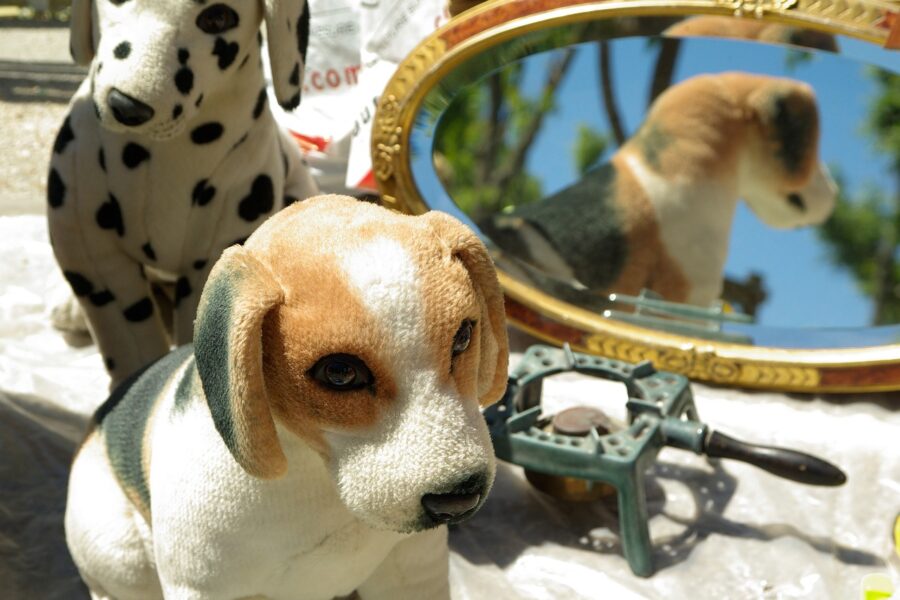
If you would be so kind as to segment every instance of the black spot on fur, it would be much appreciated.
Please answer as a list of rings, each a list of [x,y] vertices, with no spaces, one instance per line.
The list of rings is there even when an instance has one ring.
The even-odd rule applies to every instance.
[[[52,208],[58,208],[63,205],[66,192],[66,187],[57,170],[51,167],[48,178],[47,189],[47,197],[48,205]]]
[[[67,116],[63,124],[56,137],[53,148],[53,152],[56,154],[61,154],[70,142],[74,140],[74,133],[71,127],[71,117]]]
[[[234,61],[239,51],[239,44],[236,42],[227,42],[224,38],[218,37],[216,40],[212,54],[218,57],[218,65],[221,71],[227,69]]]
[[[193,89],[194,77],[192,70],[187,67],[183,67],[175,74],[175,84],[180,93],[187,96],[191,91]]]
[[[101,228],[115,230],[120,237],[123,237],[125,230],[120,205],[116,197],[110,194],[108,200],[100,206],[96,213],[96,222]]]
[[[116,366],[115,360],[109,357],[105,357],[107,358],[104,358],[104,363],[108,371],[114,371]]]
[[[185,66],[188,60],[189,60],[190,54],[188,50],[184,48],[180,48],[177,55],[179,63]]]
[[[298,201],[298,198],[291,196],[288,195],[284,196],[283,201],[284,207],[287,207],[293,204]]]
[[[89,299],[92,304],[97,307],[101,307],[106,305],[115,300],[114,295],[108,290],[104,290],[99,292],[90,294]]]
[[[221,123],[215,122],[209,122],[196,127],[191,133],[191,138],[194,143],[200,145],[208,144],[217,140],[222,136],[224,129]]]
[[[115,47],[113,53],[116,58],[121,60],[126,59],[130,55],[131,51],[131,44],[127,41],[123,41]]]
[[[123,311],[123,314],[126,319],[131,322],[141,322],[151,317],[154,309],[153,304],[150,298],[146,297],[131,305]]]
[[[156,256],[155,251],[152,246],[150,242],[146,242],[141,248],[145,256],[151,261],[155,261],[157,257]]]
[[[295,63],[295,65],[292,71],[289,79],[289,83],[294,86],[299,85],[300,79],[299,80],[300,71],[300,67],[299,63]]]
[[[308,1],[304,5],[303,11],[298,19],[296,35],[297,34],[298,50],[305,64],[309,38],[310,22],[310,13],[308,7]]]
[[[238,209],[239,216],[246,221],[251,222],[256,220],[261,216],[271,211],[274,207],[274,187],[271,178],[267,175],[259,175],[254,181],[251,188],[250,194],[240,201]]]
[[[298,91],[294,96],[287,101],[279,104],[286,110],[292,110],[296,108],[300,104],[301,100],[301,93]]]
[[[208,181],[207,179],[203,179],[196,184],[192,193],[192,204],[196,205],[203,206],[211,202],[215,195],[217,189],[213,186],[207,186]]]
[[[183,112],[183,106],[180,104],[176,104],[173,109],[172,115],[172,119],[174,120],[178,118]]]
[[[85,277],[77,272],[64,270],[63,275],[77,297],[83,297],[93,293],[93,284]]]
[[[253,118],[258,119],[262,113],[265,108],[267,101],[268,96],[265,87],[260,92],[257,99],[253,112]]]
[[[178,307],[181,301],[192,293],[192,288],[189,281],[186,277],[181,277],[176,281],[175,291],[174,306]]]
[[[135,143],[128,143],[123,150],[122,158],[124,165],[130,169],[135,169],[142,163],[150,158],[150,152],[145,148]]]
[[[102,147],[99,151],[98,156],[99,165],[104,172],[106,172],[106,166],[105,153]]]
[[[202,103],[204,99],[204,94],[201,93],[195,102],[195,107],[197,107],[199,108]]]
[[[195,270],[202,270],[207,265],[207,261],[205,260],[197,260],[192,265]]]

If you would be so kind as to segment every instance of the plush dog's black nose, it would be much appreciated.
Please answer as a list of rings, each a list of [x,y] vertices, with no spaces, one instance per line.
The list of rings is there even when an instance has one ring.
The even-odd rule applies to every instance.
[[[483,498],[487,487],[487,475],[478,473],[456,484],[446,493],[427,494],[423,496],[421,502],[428,517],[435,523],[458,523],[471,516]]]
[[[446,494],[426,494],[422,499],[422,504],[428,516],[435,522],[442,523],[458,522],[478,505],[481,499],[481,493],[448,493]]]
[[[107,103],[113,113],[115,119],[124,125],[129,126],[137,126],[145,123],[151,119],[154,115],[153,108],[126,94],[115,88],[113,88],[109,93],[107,97]]]

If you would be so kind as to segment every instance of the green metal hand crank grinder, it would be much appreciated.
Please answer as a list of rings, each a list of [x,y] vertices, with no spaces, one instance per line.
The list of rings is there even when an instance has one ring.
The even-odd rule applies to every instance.
[[[811,485],[838,486],[847,480],[840,468],[813,456],[788,449],[747,444],[713,430],[699,420],[687,377],[677,374],[657,371],[649,361],[633,364],[574,352],[567,346],[561,349],[543,345],[536,345],[529,348],[510,376],[508,388],[502,400],[484,411],[497,457],[525,468],[530,480],[546,491],[546,482],[553,480],[586,484],[588,489],[597,481],[615,487],[624,555],[632,571],[639,576],[650,576],[653,570],[643,475],[663,446],[668,445],[712,457],[736,459],[753,464],[778,476]],[[603,427],[603,416],[584,411],[558,420],[552,428],[541,413],[542,380],[547,376],[570,371],[624,383],[628,394],[627,407],[629,423],[618,431]]]

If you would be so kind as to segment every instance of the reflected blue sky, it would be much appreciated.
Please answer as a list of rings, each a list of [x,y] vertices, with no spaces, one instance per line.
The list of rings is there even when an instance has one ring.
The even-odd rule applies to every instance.
[[[701,73],[735,70],[789,77],[809,83],[817,91],[822,119],[821,157],[828,165],[839,165],[849,189],[855,192],[868,183],[895,194],[886,158],[877,152],[863,130],[863,120],[876,87],[860,62],[828,54],[812,54],[812,60],[788,69],[783,47],[713,39],[685,39],[675,73],[675,83]],[[736,214],[726,274],[743,280],[752,270],[762,274],[770,296],[760,310],[759,321],[771,326],[817,326],[840,327],[868,325],[871,314],[871,302],[860,294],[850,274],[828,263],[824,247],[811,229],[783,231],[767,227],[741,202]],[[526,164],[529,171],[543,179],[545,195],[552,193],[577,178],[572,156],[577,129],[582,123],[608,133],[609,128],[599,88],[596,45],[581,46],[569,72],[559,88],[559,109],[547,118]],[[613,41],[613,70],[617,100],[627,133],[633,133],[641,124],[656,54],[644,39],[630,38]],[[531,56],[523,89],[535,94],[542,83],[542,72],[555,53]],[[884,65],[885,53],[866,44],[842,39],[839,43],[854,54],[869,59],[876,54]]]

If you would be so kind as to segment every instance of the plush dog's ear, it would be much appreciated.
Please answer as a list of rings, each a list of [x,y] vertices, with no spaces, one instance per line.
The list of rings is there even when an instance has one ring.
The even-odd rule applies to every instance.
[[[197,368],[211,413],[216,427],[236,461],[251,475],[267,479],[279,477],[287,469],[287,461],[279,442],[269,405],[262,367],[262,324],[267,313],[283,300],[283,291],[267,268],[242,247],[236,246],[226,250],[214,266],[202,294],[196,322],[194,339]]]
[[[779,83],[761,88],[749,99],[772,150],[782,166],[786,181],[790,184],[798,185],[808,180],[812,172],[817,166],[819,131],[819,121],[817,105],[814,93],[811,87],[795,82],[789,84]]]
[[[495,268],[486,247],[473,231],[448,214],[436,210],[424,215],[438,235],[449,247],[454,257],[462,262],[468,271],[475,288],[480,297],[481,311],[480,324],[480,355],[477,377],[478,400],[482,406],[488,406],[501,398],[506,389],[508,377],[508,357],[509,353],[503,294],[499,284]]]
[[[287,110],[295,109],[300,102],[307,48],[309,39],[310,17],[309,8],[306,0],[264,0],[264,7],[268,49],[275,95],[279,104]]]
[[[94,57],[93,36],[92,0],[72,0],[70,16],[70,54],[77,65],[88,65]]]

